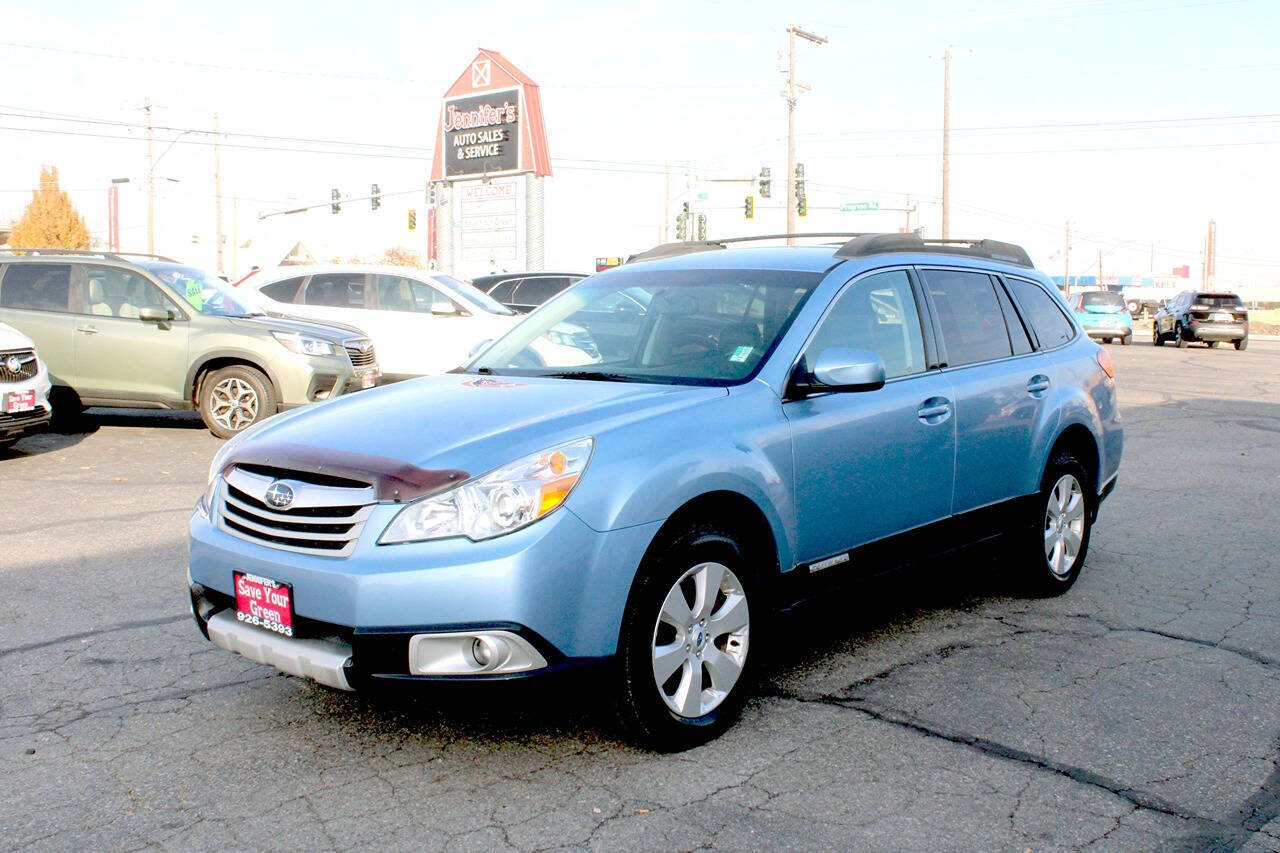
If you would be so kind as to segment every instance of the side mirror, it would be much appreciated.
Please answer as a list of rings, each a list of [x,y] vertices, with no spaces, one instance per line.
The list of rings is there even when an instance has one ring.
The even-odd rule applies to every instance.
[[[818,354],[807,380],[796,383],[799,388],[808,392],[832,391],[839,392],[856,392],[877,390],[886,383],[886,371],[883,359],[876,353],[870,350],[846,348],[828,348]]]
[[[151,322],[156,323],[162,328],[168,328],[174,317],[170,309],[150,307],[144,307],[139,309],[139,320],[143,322]]]
[[[434,315],[443,316],[453,316],[458,314],[458,309],[452,302],[433,302],[431,306],[430,313]]]

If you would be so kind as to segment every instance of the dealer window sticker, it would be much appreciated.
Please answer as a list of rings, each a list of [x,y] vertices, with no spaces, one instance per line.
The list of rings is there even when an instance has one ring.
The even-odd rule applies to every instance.
[[[184,285],[185,289],[183,294],[186,301],[197,311],[202,311],[204,304],[204,294],[202,284],[193,278],[181,278],[178,283]]]
[[[754,349],[754,346],[744,345],[739,345],[729,357],[729,361],[735,363],[743,363],[749,358]]]

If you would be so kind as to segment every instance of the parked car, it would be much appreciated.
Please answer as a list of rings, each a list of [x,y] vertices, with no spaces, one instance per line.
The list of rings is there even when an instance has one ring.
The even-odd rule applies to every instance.
[[[166,259],[109,253],[44,250],[0,252],[0,318],[32,337],[48,367],[59,407],[110,406],[198,410],[211,432],[225,439],[278,411],[372,386],[378,377],[375,350],[367,337],[350,327],[267,318],[247,294],[239,293],[204,271]]]
[[[48,398],[51,387],[48,370],[38,355],[33,341],[13,327],[0,321],[0,451],[9,448],[24,435],[47,424],[51,418],[52,410]]]
[[[1122,345],[1130,345],[1132,338],[1132,318],[1123,297],[1120,293],[1096,290],[1071,295],[1069,303],[1075,313],[1076,319],[1087,334],[1092,338],[1108,343],[1118,339]]]
[[[445,275],[397,267],[329,266],[291,266],[261,272],[244,282],[240,288],[253,292],[264,309],[272,314],[351,323],[370,335],[378,349],[384,379],[389,382],[417,376],[439,374],[459,366],[480,346],[499,337],[521,319],[518,315],[470,285]],[[583,340],[580,329],[562,326],[547,333],[529,357],[557,361],[573,356],[578,364],[590,364],[596,357],[587,341]]]
[[[838,246],[746,248],[673,243],[583,282],[544,305],[456,373],[396,385],[268,421],[223,447],[211,464],[207,488],[190,520],[190,594],[198,630],[220,647],[344,691],[376,684],[524,678],[596,663],[629,731],[645,744],[673,749],[708,740],[729,726],[748,695],[758,659],[786,636],[768,631],[775,609],[823,593],[828,584],[923,560],[957,563],[954,550],[1000,536],[1010,545],[1020,577],[1039,594],[1062,594],[1080,575],[1099,505],[1116,484],[1123,440],[1110,356],[1083,333],[1054,287],[1019,247],[992,241],[927,243],[912,235],[868,235]],[[523,367],[532,342],[564,321],[598,338],[628,342],[588,369],[560,363]],[[620,316],[614,305],[645,293],[643,313]]]
[[[1247,310],[1238,295],[1226,292],[1189,291],[1181,292],[1156,312],[1153,324],[1153,344],[1162,347],[1166,341],[1173,341],[1181,349],[1193,342],[1202,342],[1211,348],[1223,341],[1232,342],[1237,350],[1247,349],[1249,327]]]
[[[471,280],[473,285],[507,307],[519,313],[527,313],[584,278],[586,274],[576,273],[529,272],[516,272],[480,276]]]

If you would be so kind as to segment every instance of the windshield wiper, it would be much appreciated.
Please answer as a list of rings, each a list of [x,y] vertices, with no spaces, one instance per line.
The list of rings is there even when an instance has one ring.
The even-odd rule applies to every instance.
[[[540,376],[558,378],[598,381],[621,382],[633,382],[640,381],[635,377],[623,374],[597,371],[576,370],[574,371],[561,371],[552,373],[540,374]]]

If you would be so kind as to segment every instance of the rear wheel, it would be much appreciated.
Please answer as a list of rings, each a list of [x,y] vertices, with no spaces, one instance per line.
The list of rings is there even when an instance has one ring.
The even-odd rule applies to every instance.
[[[1244,338],[1236,341],[1234,343],[1235,348],[1237,351],[1246,350],[1248,343],[1248,339]]]
[[[715,738],[735,721],[751,688],[754,658],[758,657],[759,627],[766,604],[758,594],[759,580],[733,536],[714,527],[696,526],[677,536],[641,572],[626,608],[620,638],[620,657],[616,696],[619,721],[628,734],[643,745],[664,751],[688,748]]]
[[[1159,331],[1158,324],[1153,324],[1153,345],[1159,347],[1164,346],[1164,338]]]
[[[1181,324],[1176,324],[1174,334],[1176,345],[1179,349],[1184,349],[1188,346],[1188,342],[1184,336]]]
[[[213,434],[224,439],[230,438],[253,424],[275,412],[276,402],[270,382],[260,371],[246,365],[233,365],[210,372],[200,384],[199,411],[204,422]]]
[[[1215,348],[1219,345],[1217,341],[1207,341],[1206,346],[1210,348]]]
[[[1054,596],[1063,594],[1075,583],[1082,569],[1090,540],[1092,495],[1090,478],[1082,463],[1072,454],[1060,451],[1046,468],[1035,505],[1031,528],[1025,534],[1024,544],[1017,549],[1018,571],[1028,592],[1034,595]],[[1025,560],[1026,570],[1021,564]]]
[[[1121,342],[1122,346],[1127,346],[1131,344],[1132,338],[1132,333],[1131,333],[1121,338]]]

